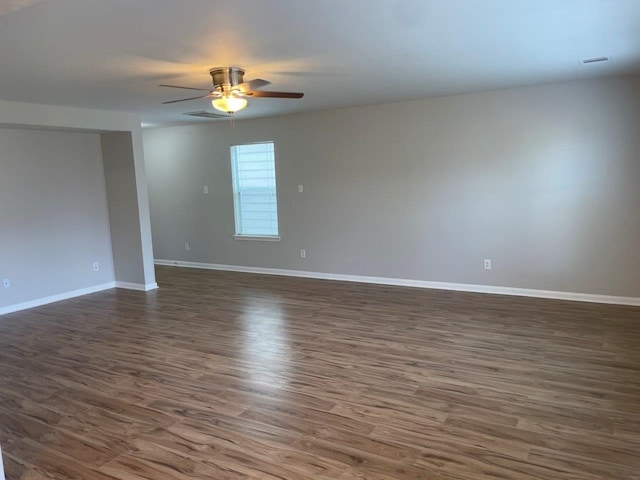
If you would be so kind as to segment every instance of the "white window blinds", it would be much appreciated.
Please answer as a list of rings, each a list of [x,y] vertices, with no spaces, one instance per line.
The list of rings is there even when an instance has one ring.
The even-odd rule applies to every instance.
[[[232,178],[233,182],[236,235],[241,236],[255,236],[274,237],[278,236],[277,196],[276,189],[274,143],[272,142],[231,146]]]

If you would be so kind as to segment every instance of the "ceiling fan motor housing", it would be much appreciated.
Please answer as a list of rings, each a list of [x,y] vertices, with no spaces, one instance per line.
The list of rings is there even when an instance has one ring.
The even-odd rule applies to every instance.
[[[213,84],[216,89],[217,90],[225,92],[229,91],[234,87],[243,83],[243,79],[245,71],[243,69],[236,67],[218,67],[210,69],[209,72],[212,78]]]

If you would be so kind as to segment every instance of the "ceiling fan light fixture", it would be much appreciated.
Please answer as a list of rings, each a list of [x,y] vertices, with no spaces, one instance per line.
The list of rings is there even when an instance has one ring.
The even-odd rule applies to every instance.
[[[216,109],[225,113],[232,114],[243,109],[247,106],[247,101],[246,99],[234,96],[223,96],[212,100],[212,106]]]
[[[202,93],[198,96],[163,102],[163,104],[168,104],[205,98],[213,98],[212,105],[215,109],[231,115],[247,107],[247,101],[245,97],[258,98],[274,98],[297,99],[303,97],[303,93],[270,91],[263,91],[259,89],[271,83],[262,79],[255,79],[244,82],[244,70],[237,67],[221,67],[210,69],[214,89],[208,89],[175,85],[161,84],[160,86],[165,87],[199,91]]]

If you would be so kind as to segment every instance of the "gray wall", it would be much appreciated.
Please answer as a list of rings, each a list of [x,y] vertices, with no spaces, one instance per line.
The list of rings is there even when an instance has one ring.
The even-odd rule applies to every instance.
[[[120,198],[114,200],[120,211],[113,214],[117,217],[127,211],[136,211],[138,222],[130,222],[127,231],[120,229],[118,238],[129,237],[130,243],[123,248],[117,248],[114,257],[120,262],[120,255],[125,255],[131,264],[116,275],[115,280],[120,287],[149,290],[156,287],[144,163],[140,117],[126,113],[5,101],[0,99],[0,128],[19,129],[25,139],[23,145],[29,146],[31,134],[35,138],[44,130],[55,131],[65,139],[65,134],[91,134],[97,142],[97,154],[100,161],[102,188],[94,192],[102,199],[105,194],[105,170],[125,183],[129,189],[127,197],[130,203],[125,205]],[[41,289],[36,284],[22,285],[23,290],[19,297],[19,303],[14,302],[18,292],[13,287],[9,290],[0,289],[1,306],[9,303],[8,307],[0,307],[0,314],[49,301],[50,294],[60,298],[78,294],[78,289],[68,290],[69,286],[81,283],[83,270],[76,281],[61,282],[57,285],[48,285],[56,292],[50,293],[51,288]],[[46,176],[24,177],[13,179],[9,170],[2,168],[0,172],[3,182],[28,182],[32,190],[50,191],[51,187]],[[86,199],[82,195],[69,194],[67,203],[51,205],[51,210],[64,217],[67,208],[72,211],[77,208],[74,203],[82,204]],[[3,203],[0,208],[11,209],[15,217],[19,218],[21,214],[19,199],[15,197]],[[102,166],[102,154],[100,133],[113,140],[113,148],[108,148],[103,171]],[[25,254],[22,258],[24,263],[14,261],[12,271],[31,271],[30,255]],[[59,259],[56,255],[37,267],[42,271],[56,271]],[[95,283],[88,285],[88,289],[103,288],[113,283],[113,276],[108,284],[101,283],[101,276],[94,276]],[[30,230],[17,233],[25,238],[25,253],[33,242]],[[8,263],[4,256],[9,253],[2,251],[0,255],[0,276]],[[70,175],[71,192],[78,191],[72,180],[76,175],[73,171]],[[37,156],[47,158],[47,146]],[[120,187],[112,185],[115,195],[121,193]],[[49,226],[53,234],[57,234],[57,224]],[[103,241],[110,243],[109,228]],[[3,233],[4,224],[0,223],[0,237]],[[59,188],[64,189],[66,184],[62,183]],[[113,261],[108,268],[113,271]],[[80,163],[80,157],[73,160]]]
[[[262,119],[207,124],[144,131],[145,161],[149,188],[151,220],[156,258],[223,264],[575,292],[640,297],[640,132],[640,78],[627,77],[550,85]],[[234,219],[229,153],[230,144],[275,140],[281,242],[234,241]],[[493,271],[483,271],[483,258],[493,259]],[[299,258],[299,249],[307,249],[307,259]],[[304,193],[297,193],[297,184],[304,184]],[[208,185],[211,193],[203,195],[203,185]]]
[[[0,288],[0,308],[45,297],[113,282],[114,276],[105,185],[103,170],[100,138],[98,134],[27,130],[0,129],[0,279],[10,278],[12,286],[8,289]],[[95,261],[99,262],[100,270],[94,273],[92,265]]]
[[[112,132],[101,135],[102,154],[105,178],[107,189],[112,249],[113,253],[115,277],[118,281],[139,284],[145,284],[141,242],[139,214],[133,152],[130,132]]]

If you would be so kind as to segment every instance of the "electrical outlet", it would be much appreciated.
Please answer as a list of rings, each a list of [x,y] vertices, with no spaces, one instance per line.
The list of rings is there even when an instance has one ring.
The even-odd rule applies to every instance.
[[[10,288],[11,284],[10,283],[10,279],[6,278],[7,279],[3,279],[3,286],[6,290],[6,288]]]
[[[94,272],[99,271],[99,264],[98,262],[94,262],[92,266]]]
[[[186,241],[184,245],[185,251],[190,251],[190,244],[187,242]]]
[[[300,252],[300,258],[306,258],[306,251],[305,249],[301,249]]]
[[[491,259],[484,259],[484,269],[487,270],[491,270],[492,268],[492,263]]]
[[[303,184],[299,184],[298,187],[298,191],[299,193],[303,193],[304,189]]]
[[[210,193],[209,192],[209,189],[207,185],[205,185],[203,189],[203,193],[206,194]]]

